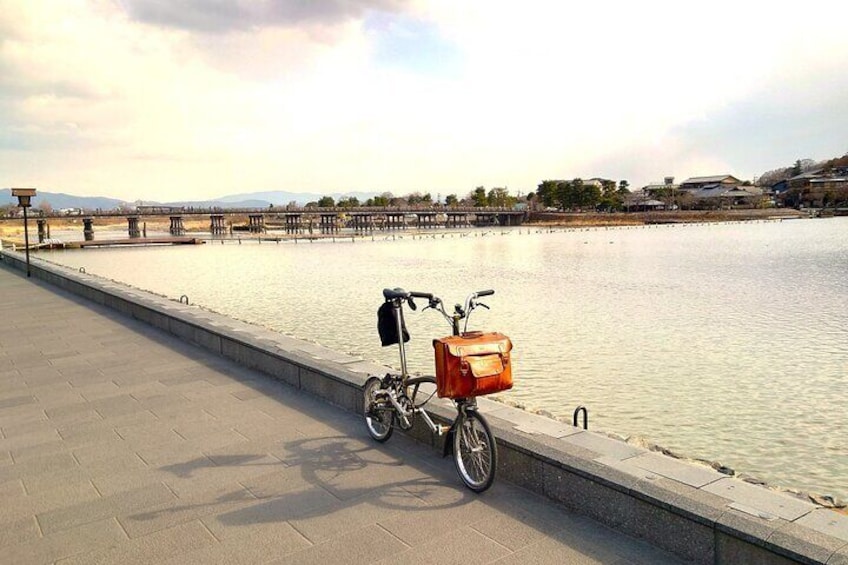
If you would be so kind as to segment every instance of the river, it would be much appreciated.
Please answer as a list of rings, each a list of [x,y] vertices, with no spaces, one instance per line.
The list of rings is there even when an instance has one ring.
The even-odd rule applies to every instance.
[[[436,293],[450,305],[474,290],[493,288],[497,292],[473,315],[469,329],[497,329],[513,338],[515,387],[501,398],[569,420],[578,404],[588,407],[590,429],[640,437],[685,456],[716,461],[771,484],[848,499],[848,432],[844,404],[848,394],[848,217],[827,219],[560,230],[521,228],[393,235],[322,242],[216,242],[201,246],[91,249],[42,253],[38,257],[175,298],[186,294],[194,304],[359,356],[397,366],[396,349],[381,349],[376,331],[376,313],[384,286]],[[420,310],[407,316],[413,369],[432,373],[431,337],[450,333],[437,314]]]

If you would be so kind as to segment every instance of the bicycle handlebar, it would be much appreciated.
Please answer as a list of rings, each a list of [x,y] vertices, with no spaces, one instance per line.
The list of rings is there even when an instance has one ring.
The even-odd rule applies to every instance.
[[[466,298],[464,305],[457,304],[452,315],[446,311],[443,301],[431,293],[416,291],[407,291],[402,288],[386,289],[382,292],[386,301],[396,301],[401,304],[405,301],[412,310],[417,310],[416,303],[411,299],[416,298],[426,299],[428,303],[424,310],[431,308],[439,312],[452,327],[455,334],[459,336],[459,322],[464,319],[466,329],[472,311],[478,306],[482,306],[488,309],[487,305],[477,302],[478,298],[490,296],[496,292],[492,289],[486,289],[469,294]]]

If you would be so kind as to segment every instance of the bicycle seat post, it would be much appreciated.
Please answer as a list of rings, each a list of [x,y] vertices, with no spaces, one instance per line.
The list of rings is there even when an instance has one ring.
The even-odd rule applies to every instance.
[[[392,303],[395,319],[397,326],[398,344],[400,357],[401,371],[402,379],[406,380],[408,376],[407,364],[407,360],[406,356],[403,330],[404,326],[403,311],[402,307],[403,303],[402,299],[394,299]]]

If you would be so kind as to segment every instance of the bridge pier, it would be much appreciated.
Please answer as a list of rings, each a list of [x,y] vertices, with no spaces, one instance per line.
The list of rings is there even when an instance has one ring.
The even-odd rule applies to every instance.
[[[89,217],[85,217],[87,218],[83,218],[84,229],[83,234],[84,232],[84,241],[93,241],[94,237],[93,218]]]
[[[471,225],[468,219],[468,214],[464,212],[446,212],[446,227],[450,228],[467,227]]]
[[[386,221],[384,225],[385,229],[391,230],[394,229],[406,229],[405,216],[403,213],[386,213]]]
[[[186,232],[183,222],[182,216],[170,216],[170,226],[169,233],[173,236],[180,236],[185,234]]]
[[[45,239],[50,237],[49,234],[49,225],[47,224],[47,220],[43,218],[37,219],[38,233],[38,239],[39,243],[44,243]]]
[[[264,218],[264,214],[249,214],[249,231],[252,233],[265,233]]]
[[[337,220],[338,218],[336,214],[323,214],[323,212],[320,216],[320,233],[325,234],[334,233],[338,233],[339,229]]]
[[[374,229],[373,214],[364,213],[366,214],[356,214],[352,215],[352,221],[354,232],[360,234],[373,233]]]
[[[498,216],[496,213],[482,212],[475,212],[475,226],[479,227],[483,227],[492,226],[497,224]]]
[[[285,214],[285,234],[297,234],[302,231],[301,214]]]
[[[417,221],[416,222],[418,229],[428,229],[436,227],[436,212],[416,212]]]
[[[128,228],[128,232],[129,238],[140,238],[141,234],[139,227],[139,218],[137,215],[127,216]]]
[[[226,234],[226,228],[223,214],[210,214],[210,231],[211,235],[216,236],[222,236]]]

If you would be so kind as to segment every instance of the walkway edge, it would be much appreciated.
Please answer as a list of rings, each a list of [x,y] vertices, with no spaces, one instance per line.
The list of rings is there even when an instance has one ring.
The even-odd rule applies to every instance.
[[[500,454],[499,477],[538,493],[616,529],[644,539],[683,558],[699,563],[823,563],[848,565],[848,517],[803,500],[734,479],[704,467],[692,465],[539,416],[481,398],[481,405],[497,438]],[[361,411],[361,389],[369,374],[386,372],[386,368],[195,307],[36,259],[31,265],[32,277],[148,324],[184,340],[318,396],[349,411]],[[23,254],[1,250],[0,265],[26,271]],[[445,404],[434,406],[434,414],[446,421],[451,413]],[[410,432],[424,442],[433,442],[428,430],[414,429]]]

